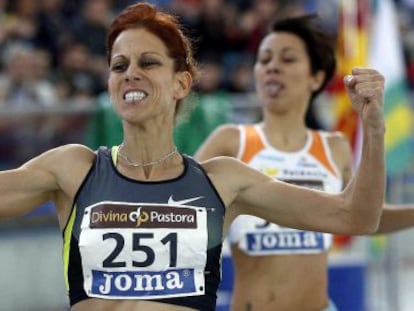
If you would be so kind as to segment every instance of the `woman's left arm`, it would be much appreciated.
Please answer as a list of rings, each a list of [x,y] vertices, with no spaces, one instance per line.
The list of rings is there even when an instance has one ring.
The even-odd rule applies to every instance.
[[[342,193],[332,194],[289,185],[259,176],[254,172],[238,169],[239,180],[244,180],[234,200],[239,209],[238,213],[252,214],[282,225],[290,227],[341,234],[371,234],[377,230],[382,210],[385,184],[384,143],[383,94],[384,80],[383,76],[373,69],[355,68],[351,79],[345,81],[348,93],[354,108],[360,116],[363,124],[363,144],[360,164],[356,172]]]

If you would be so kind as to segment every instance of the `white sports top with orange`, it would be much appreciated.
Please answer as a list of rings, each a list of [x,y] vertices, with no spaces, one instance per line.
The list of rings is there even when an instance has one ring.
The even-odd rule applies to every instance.
[[[256,125],[239,125],[240,135],[240,143],[238,158],[250,166],[263,172],[271,177],[290,183],[329,192],[340,192],[343,185],[340,172],[332,159],[330,150],[327,141],[326,133],[319,131],[308,131],[306,144],[302,149],[296,152],[285,152],[276,149],[269,144],[260,126]],[[250,255],[310,254],[323,252],[329,249],[332,243],[332,234],[298,230],[279,226],[257,217],[249,215],[240,215],[233,222],[229,231],[229,241],[233,244],[238,244],[239,248]]]

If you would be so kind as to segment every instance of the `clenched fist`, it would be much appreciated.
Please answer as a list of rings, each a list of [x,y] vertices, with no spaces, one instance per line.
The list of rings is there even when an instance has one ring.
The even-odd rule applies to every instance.
[[[374,69],[366,68],[352,68],[352,75],[348,75],[344,77],[344,81],[347,92],[353,107],[361,117],[364,126],[382,129],[385,127],[383,108],[384,94],[384,85],[385,81],[384,76]]]

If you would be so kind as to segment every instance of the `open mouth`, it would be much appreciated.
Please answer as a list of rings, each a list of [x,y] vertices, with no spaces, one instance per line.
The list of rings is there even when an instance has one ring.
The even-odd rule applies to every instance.
[[[129,102],[140,101],[147,97],[147,94],[141,91],[131,91],[126,93],[125,92],[124,98],[126,102]]]
[[[266,82],[264,89],[267,95],[271,96],[275,96],[279,94],[280,90],[284,87],[279,83],[275,82],[268,82],[267,84]]]

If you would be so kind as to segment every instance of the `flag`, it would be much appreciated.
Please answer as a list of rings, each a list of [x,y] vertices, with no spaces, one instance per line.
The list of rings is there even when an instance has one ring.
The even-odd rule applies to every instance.
[[[398,26],[398,20],[394,3],[389,0],[374,1],[373,8],[374,12],[371,28],[369,59],[369,66],[378,70],[385,76],[385,98],[384,107],[386,127],[385,140],[385,149],[387,172],[387,176],[402,172],[411,164],[413,154],[412,129],[412,113],[409,102],[409,94],[401,42]]]
[[[359,161],[361,146],[361,126],[359,118],[357,114],[353,109],[347,95],[343,81],[344,76],[351,73],[352,67],[362,66],[366,66],[368,54],[368,26],[369,0],[340,0],[338,4],[338,22],[336,54],[337,62],[337,73],[333,80],[329,85],[328,91],[331,95],[334,106],[333,116],[334,120],[333,129],[337,131],[341,131],[349,139],[353,153],[353,166],[356,167]],[[334,249],[339,250],[343,249],[352,242],[352,237],[345,235],[334,235]]]
[[[382,0],[378,1],[374,1],[373,9],[374,13],[371,28],[370,46],[369,55],[369,65],[382,73],[385,78],[385,83],[384,106],[386,129],[385,136],[385,151],[387,172],[388,178],[402,172],[410,166],[412,160],[413,144],[411,136],[412,130],[412,113],[409,102],[409,94],[404,61],[396,11],[393,1],[387,0]],[[385,249],[387,245],[387,238],[383,235],[378,235],[371,238],[370,252],[373,258],[377,258]]]
[[[344,76],[351,73],[352,67],[362,66],[366,66],[368,54],[368,28],[369,0],[340,0],[338,10],[338,31],[336,52],[337,62],[337,74],[330,84],[329,91],[335,104],[334,113],[334,122],[333,129],[344,133],[349,138],[353,153],[354,166],[358,165],[361,145],[361,126],[358,115],[353,109],[347,95],[343,81]]]

